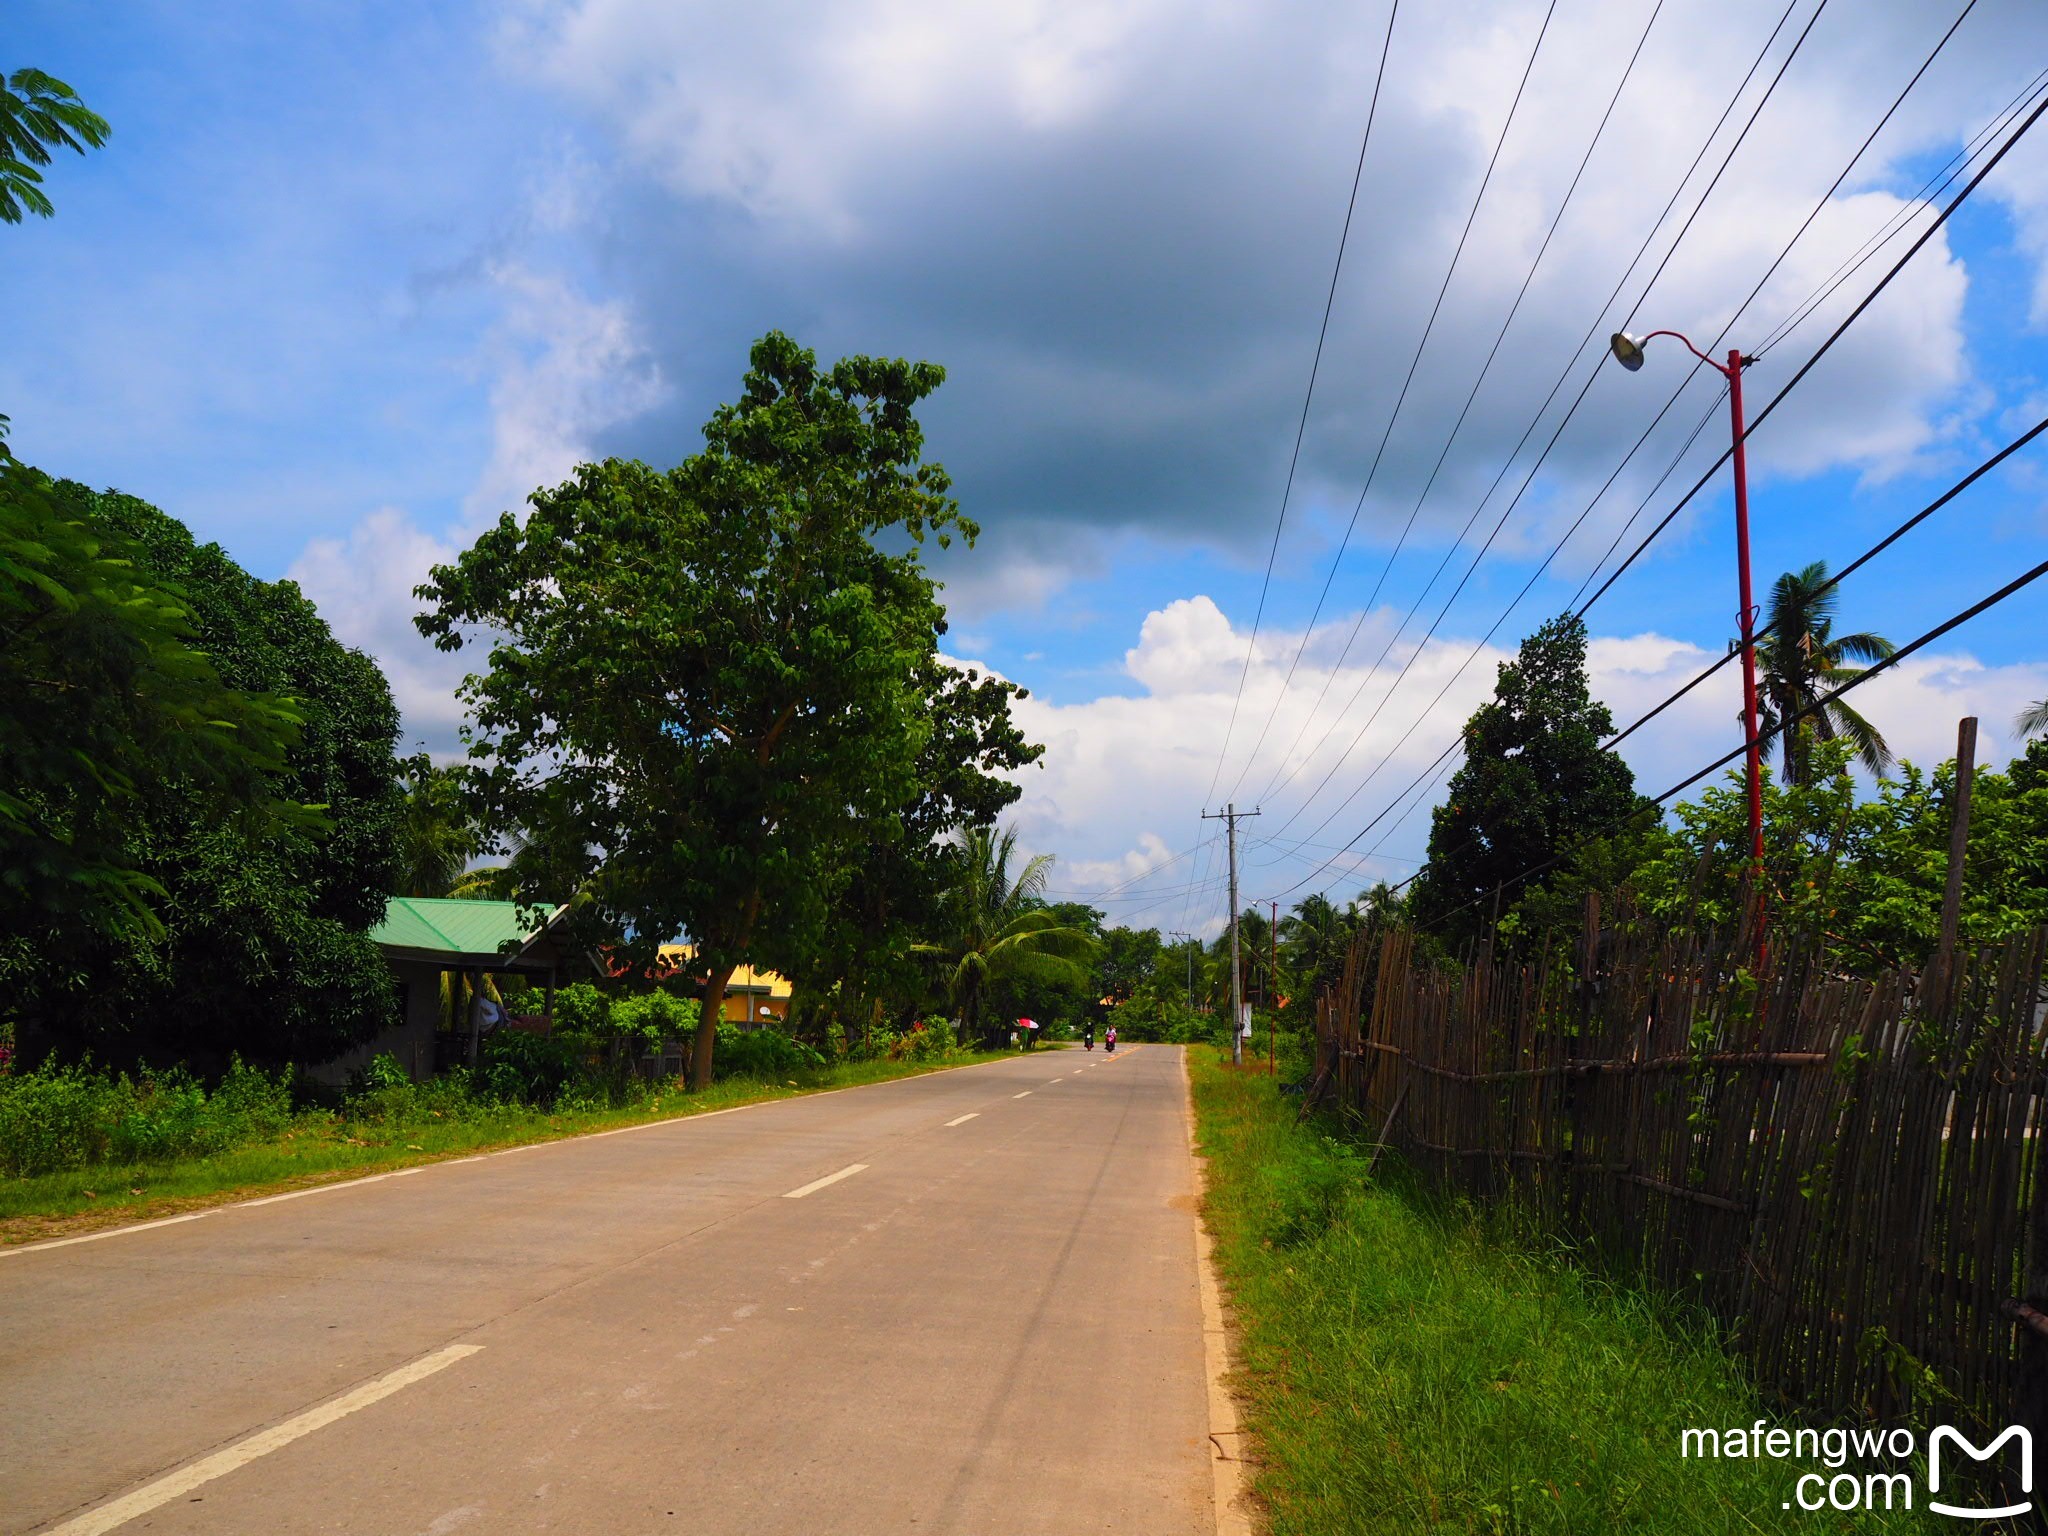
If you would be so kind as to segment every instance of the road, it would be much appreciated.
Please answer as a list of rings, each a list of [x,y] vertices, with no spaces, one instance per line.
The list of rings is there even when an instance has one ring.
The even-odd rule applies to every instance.
[[[59,1246],[0,1251],[0,1531],[186,1533],[820,1533],[1213,1533],[1208,1406],[1181,1053],[1145,1046],[1105,1058],[1062,1051],[433,1166]]]

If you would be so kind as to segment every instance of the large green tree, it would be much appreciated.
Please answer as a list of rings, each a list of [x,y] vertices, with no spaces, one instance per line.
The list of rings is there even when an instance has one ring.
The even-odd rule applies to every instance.
[[[0,967],[25,973],[82,970],[93,943],[160,940],[164,885],[146,868],[145,809],[164,782],[179,782],[194,808],[215,822],[280,814],[270,786],[298,732],[299,717],[285,701],[230,688],[198,643],[198,621],[183,591],[153,574],[129,538],[57,495],[47,478],[14,460],[0,443],[0,720],[0,931],[9,946]],[[16,982],[9,1001],[19,1004],[24,983]]]
[[[1757,647],[1760,728],[1765,735],[1781,731],[1783,778],[1793,787],[1805,780],[1810,741],[1846,738],[1865,767],[1875,775],[1890,767],[1891,752],[1878,728],[1842,699],[1826,703],[1787,730],[1783,723],[1816,706],[1824,695],[1862,676],[1864,669],[1848,664],[1852,661],[1876,662],[1893,654],[1893,644],[1875,633],[1833,634],[1838,588],[1829,586],[1826,562],[1814,562],[1798,571],[1783,573],[1774,584],[1767,612],[1769,632]]]
[[[111,132],[106,121],[86,107],[73,88],[38,69],[22,68],[0,79],[0,222],[19,223],[29,212],[48,219],[55,211],[43,188],[40,168],[50,165],[52,148],[68,148],[83,156],[86,147],[102,147]]]
[[[579,849],[593,914],[633,960],[651,961],[656,944],[683,932],[696,944],[708,998],[692,1057],[692,1082],[707,1083],[725,986],[742,961],[809,975],[829,942],[849,873],[866,858],[891,859],[914,835],[901,818],[931,781],[930,747],[944,720],[932,703],[933,661],[944,614],[917,547],[925,537],[973,536],[940,465],[926,462],[915,408],[944,378],[933,364],[851,356],[827,367],[784,335],[772,332],[753,346],[741,398],[711,416],[702,450],[668,472],[617,459],[581,466],[569,483],[534,493],[524,520],[508,514],[425,586],[419,628],[445,649],[487,643],[488,665],[465,681],[473,804],[487,825],[516,825],[558,850]]]
[[[339,643],[295,584],[255,579],[214,544],[198,544],[183,525],[138,498],[57,481],[47,491],[60,513],[93,537],[116,540],[138,574],[178,592],[188,608],[194,643],[222,682],[254,710],[288,709],[299,724],[279,757],[264,760],[260,782],[245,784],[234,814],[224,814],[211,778],[168,755],[124,809],[135,867],[157,887],[155,930],[110,935],[57,956],[24,982],[41,1023],[62,1041],[118,1056],[217,1062],[231,1052],[266,1061],[322,1060],[369,1037],[390,1019],[390,978],[367,931],[380,919],[398,874],[397,713],[382,673],[368,657]]]
[[[1473,713],[1464,730],[1464,762],[1450,780],[1446,801],[1434,811],[1427,863],[1410,894],[1410,910],[1420,922],[1452,940],[1476,933],[1490,915],[1489,897],[1504,886],[1510,903],[1532,869],[1641,807],[1629,766],[1600,744],[1614,730],[1609,710],[1591,697],[1585,666],[1587,637],[1583,621],[1568,615],[1549,621],[1522,643],[1517,659],[1499,667],[1494,699]]]
[[[834,1012],[848,1031],[866,1031],[885,1013],[912,1014],[929,988],[929,969],[911,951],[917,940],[944,927],[948,895],[959,882],[964,849],[953,834],[964,828],[987,828],[1022,793],[1020,785],[1001,775],[1038,759],[1044,748],[1028,743],[1010,715],[1011,699],[1025,697],[1025,690],[978,669],[957,670],[935,654],[927,658],[912,699],[924,714],[923,746],[916,766],[914,795],[894,813],[904,835],[865,846],[830,883],[833,894],[816,946],[794,961],[789,973],[798,993],[791,1009],[796,1027],[822,1030],[821,1016]]]

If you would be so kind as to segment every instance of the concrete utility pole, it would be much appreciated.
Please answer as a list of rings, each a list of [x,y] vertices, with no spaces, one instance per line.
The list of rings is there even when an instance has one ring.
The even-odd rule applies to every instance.
[[[1236,813],[1233,801],[1223,813],[1203,813],[1203,819],[1223,819],[1227,821],[1229,876],[1230,927],[1232,973],[1232,997],[1233,1065],[1241,1067],[1243,1059],[1243,983],[1240,952],[1236,847],[1236,823],[1239,819],[1261,815],[1258,809],[1248,813]]]
[[[1187,949],[1187,969],[1186,1004],[1188,1013],[1192,1018],[1192,973],[1194,953],[1194,935],[1184,931],[1172,930],[1170,936],[1182,940]]]

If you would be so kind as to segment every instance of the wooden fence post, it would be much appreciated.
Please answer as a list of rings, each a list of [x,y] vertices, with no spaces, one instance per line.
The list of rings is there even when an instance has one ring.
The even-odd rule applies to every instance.
[[[1959,723],[1957,756],[1946,885],[1936,954],[1924,988],[1928,1007],[1939,1007],[1947,997],[1958,934],[1959,912],[1967,850],[1977,725],[1977,717],[1964,717]]]
[[[1578,1181],[1575,1169],[1583,1128],[1577,1073],[1570,1068],[1574,1056],[1582,1052],[1590,1031],[1601,918],[1601,902],[1597,890],[1586,893],[1579,980],[1576,1037],[1561,1054],[1564,1068],[1559,1085],[1566,1133],[1558,1161],[1567,1229],[1573,1237],[1583,1239]]]

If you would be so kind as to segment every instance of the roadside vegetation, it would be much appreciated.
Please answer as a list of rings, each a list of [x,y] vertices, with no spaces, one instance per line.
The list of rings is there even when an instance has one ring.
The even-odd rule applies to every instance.
[[[460,1155],[833,1089],[875,1083],[999,1058],[1006,1053],[961,1050],[943,1026],[899,1037],[879,1054],[829,1061],[769,1032],[740,1038],[756,1045],[752,1071],[730,1071],[708,1089],[692,1092],[680,1078],[646,1080],[592,1063],[552,1084],[552,1063],[537,1067],[532,1051],[493,1053],[476,1073],[458,1069],[417,1084],[389,1057],[377,1059],[345,1092],[309,1101],[285,1075],[237,1064],[211,1089],[180,1070],[138,1076],[52,1062],[32,1072],[0,1075],[0,1215],[2,1244]],[[506,1042],[551,1044],[513,1035]]]
[[[1469,1208],[1427,1201],[1384,1161],[1369,1179],[1363,1150],[1321,1126],[1297,1124],[1297,1103],[1259,1073],[1234,1071],[1214,1050],[1196,1049],[1190,1059],[1201,1148],[1209,1160],[1208,1219],[1239,1344],[1234,1381],[1252,1438],[1252,1488],[1274,1536],[1366,1536],[1552,1536],[1599,1531],[1688,1536],[1754,1531],[1933,1531],[1941,1523],[1924,1514],[1785,1513],[1799,1469],[1783,1461],[1681,1459],[1681,1430],[1771,1421],[1706,1327],[1679,1310],[1599,1280]]]

